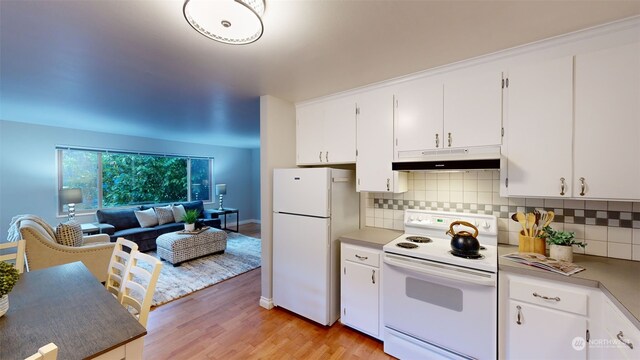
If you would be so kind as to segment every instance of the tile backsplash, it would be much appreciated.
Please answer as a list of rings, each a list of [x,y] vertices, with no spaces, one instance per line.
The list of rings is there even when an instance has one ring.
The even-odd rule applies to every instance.
[[[498,217],[499,233],[498,242],[517,245],[521,226],[509,218],[515,211],[529,212],[535,209],[553,210],[556,215],[552,225],[553,229],[576,232],[576,240],[587,242],[586,248],[575,247],[574,252],[579,253],[640,261],[640,203],[531,198],[508,198],[500,197],[499,170],[442,173],[422,172],[410,172],[408,178],[408,192],[400,194],[380,193],[367,193],[366,226],[403,230],[403,210],[410,208],[458,212],[492,214]]]

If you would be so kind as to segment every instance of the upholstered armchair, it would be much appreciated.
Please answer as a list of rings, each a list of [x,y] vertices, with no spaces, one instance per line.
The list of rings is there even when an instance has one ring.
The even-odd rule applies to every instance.
[[[83,245],[78,247],[67,246],[58,244],[55,239],[51,237],[52,229],[46,229],[40,224],[31,220],[22,220],[19,225],[19,229],[22,239],[26,240],[26,247],[27,263],[29,271],[78,261],[82,261],[98,280],[102,282],[106,281],[109,262],[114,248],[115,244],[110,242],[109,235],[102,234],[87,236],[83,236]]]

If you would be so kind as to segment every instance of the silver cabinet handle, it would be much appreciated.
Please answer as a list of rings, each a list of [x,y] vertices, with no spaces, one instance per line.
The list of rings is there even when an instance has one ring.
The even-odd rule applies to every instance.
[[[585,195],[585,190],[586,186],[585,183],[585,179],[584,177],[580,177],[579,180],[581,183],[581,190],[580,195],[583,196]]]
[[[563,177],[560,178],[561,186],[561,190],[560,195],[564,196],[565,194],[566,185],[565,184],[565,178]]]
[[[325,152],[325,156],[326,162],[329,162],[328,157],[328,152],[329,151]]]
[[[522,323],[521,319],[522,319],[521,309],[522,309],[520,305],[517,305],[516,308],[517,308],[517,312],[516,323],[519,325],[523,324]]]
[[[624,339],[624,335],[622,331],[620,331],[617,335],[617,339],[622,342],[622,343],[626,345],[631,349],[633,349],[633,343],[629,340]]]
[[[355,254],[355,257],[360,260],[367,260],[368,258],[369,257],[363,256],[361,256],[357,254]]]
[[[436,133],[435,136],[435,140],[436,148],[440,147],[439,146],[439,134]]]
[[[375,270],[372,270],[372,275],[371,279],[373,284],[375,284]]]
[[[449,131],[448,136],[448,147],[451,147],[452,145],[452,135]]]
[[[535,297],[537,297],[541,298],[545,300],[551,300],[556,301],[558,302],[562,300],[558,297],[550,297],[538,294],[534,292],[532,295]]]
[[[319,154],[319,161],[322,162],[322,151],[320,151]]]
[[[387,178],[386,187],[388,192],[389,190],[390,192],[390,180],[391,179]]]

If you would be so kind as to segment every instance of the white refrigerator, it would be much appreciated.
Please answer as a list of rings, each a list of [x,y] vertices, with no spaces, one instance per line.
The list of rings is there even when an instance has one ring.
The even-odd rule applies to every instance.
[[[349,170],[322,168],[274,169],[273,178],[273,300],[275,305],[284,308],[323,325],[331,325],[339,318],[340,312],[340,258],[338,238],[343,234],[359,229],[359,195],[356,191],[354,171]]]

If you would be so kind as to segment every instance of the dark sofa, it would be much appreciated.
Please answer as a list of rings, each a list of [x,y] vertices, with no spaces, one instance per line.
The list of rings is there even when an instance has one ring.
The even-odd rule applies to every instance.
[[[139,210],[145,210],[154,207],[165,206],[168,204],[157,204],[153,205],[144,205],[132,208],[122,209],[101,209],[96,212],[100,232],[109,235],[112,242],[115,242],[118,237],[123,237],[138,244],[139,248],[138,250],[144,252],[156,249],[156,238],[163,234],[184,229],[184,222],[181,221],[177,222],[158,225],[154,227],[142,228],[139,223],[135,215],[134,211]],[[175,203],[175,205],[183,205],[186,210],[197,210],[200,212],[199,221],[208,226],[220,228],[222,223],[216,214],[214,219],[208,212],[204,211],[203,201],[197,201]]]

